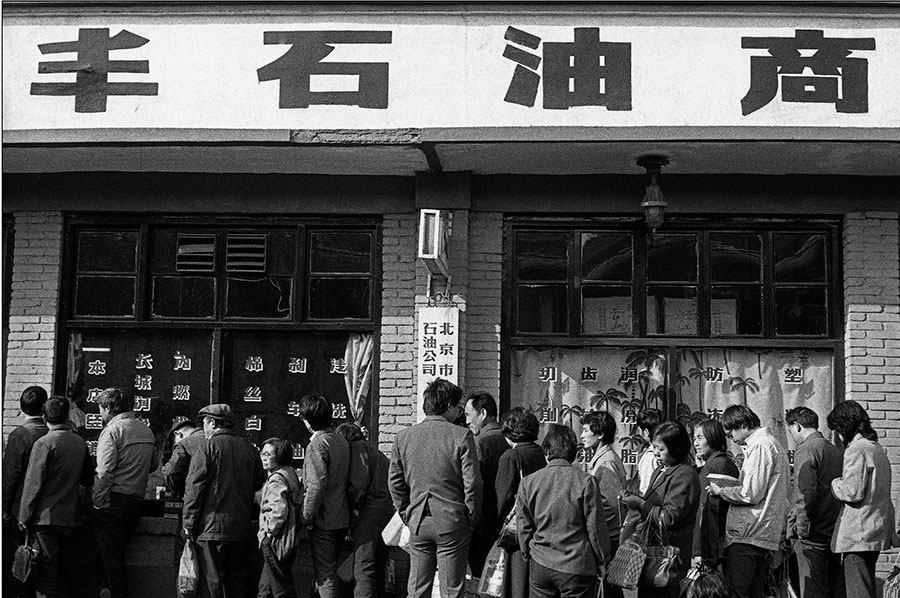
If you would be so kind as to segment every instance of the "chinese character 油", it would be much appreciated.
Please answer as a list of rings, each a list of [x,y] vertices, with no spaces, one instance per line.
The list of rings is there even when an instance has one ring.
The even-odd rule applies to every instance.
[[[261,431],[262,420],[258,415],[253,415],[245,419],[245,431]]]
[[[152,375],[135,375],[134,388],[141,391],[147,391],[152,390]]]
[[[96,360],[88,363],[88,375],[102,375],[106,374],[106,363],[99,360]]]
[[[296,374],[305,374],[307,370],[307,358],[290,357],[289,360],[288,369],[289,373]]]
[[[260,372],[264,370],[263,360],[261,356],[248,356],[245,362],[245,370],[251,372]]]
[[[300,412],[300,407],[299,403],[295,401],[292,401],[287,404],[287,414],[294,417],[299,417],[301,413]]]
[[[330,373],[343,374],[347,374],[347,364],[345,358],[330,358]]]
[[[183,354],[179,351],[176,351],[173,357],[174,363],[173,370],[179,370],[190,371],[192,364],[191,358],[190,358]]]
[[[145,411],[149,412],[150,410],[151,399],[148,397],[137,395],[134,398],[134,406],[133,410],[136,412]]]
[[[85,428],[91,430],[97,430],[102,429],[103,425],[102,416],[99,414],[90,413],[85,415]]]
[[[788,384],[803,384],[803,372],[802,368],[785,368],[784,373],[784,382]]]
[[[797,29],[793,38],[760,38],[742,37],[742,48],[768,50],[768,55],[752,56],[750,66],[750,87],[741,102],[742,114],[746,116],[767,105],[773,100],[780,89],[782,102],[819,103],[834,104],[837,113],[868,113],[868,63],[866,59],[848,57],[855,50],[875,50],[875,38],[825,38],[822,30],[805,30]]]
[[[545,382],[554,382],[557,380],[558,372],[558,368],[555,366],[549,366],[540,368],[539,373],[539,377],[540,381]]]
[[[335,50],[334,44],[391,44],[392,31],[265,31],[263,41],[265,45],[279,44],[292,46],[283,56],[257,70],[258,81],[280,81],[279,96],[279,108],[307,108],[311,105],[355,105],[363,108],[384,109],[388,107],[388,63],[341,63],[343,62],[321,61]],[[358,83],[357,89],[350,91],[311,91],[311,77],[320,75],[356,76]]]
[[[158,83],[122,82],[109,82],[108,73],[149,73],[149,60],[109,60],[110,51],[138,48],[148,43],[148,39],[124,30],[111,37],[108,28],[79,28],[78,41],[45,43],[37,45],[41,54],[78,53],[75,61],[56,61],[38,62],[38,74],[75,73],[75,82],[59,82],[31,83],[30,94],[37,96],[75,96],[75,113],[106,112],[108,95],[127,96],[158,96]]]
[[[513,27],[508,27],[504,38],[512,44],[506,46],[503,56],[517,64],[504,101],[530,107],[534,107],[539,85],[543,79],[543,109],[564,109],[578,106],[603,106],[612,111],[626,111],[632,109],[631,86],[631,43],[601,42],[599,28],[575,27],[573,42],[544,42],[542,56],[528,52],[516,46],[537,50],[542,38]],[[541,75],[536,71],[543,61]]]
[[[258,386],[251,386],[244,389],[243,400],[246,402],[261,402],[262,398],[261,393],[261,388]]]
[[[597,381],[597,377],[598,371],[596,368],[589,367],[585,367],[581,369],[581,381]]]
[[[190,385],[173,385],[172,390],[172,400],[179,401],[190,401]]]
[[[428,336],[423,339],[423,348],[428,349],[437,349],[437,339],[432,336]]]
[[[707,367],[704,373],[704,377],[707,381],[712,382],[723,382],[723,368],[719,367]]]

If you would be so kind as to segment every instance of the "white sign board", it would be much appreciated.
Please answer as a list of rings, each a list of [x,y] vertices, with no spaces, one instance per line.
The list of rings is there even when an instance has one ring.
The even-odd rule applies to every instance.
[[[424,390],[430,382],[439,377],[458,385],[459,311],[458,307],[423,307],[418,309],[418,321],[416,338],[417,346],[417,355],[416,370],[418,383],[417,387],[418,407],[417,417],[420,422],[424,417],[422,406]]]

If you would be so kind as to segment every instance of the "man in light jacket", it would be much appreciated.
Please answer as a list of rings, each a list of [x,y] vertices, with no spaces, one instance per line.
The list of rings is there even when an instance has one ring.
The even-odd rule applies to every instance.
[[[740,485],[724,488],[712,482],[707,489],[711,496],[720,496],[731,505],[727,514],[725,539],[726,555],[726,578],[732,588],[736,598],[763,598],[767,553],[779,549],[784,535],[788,510],[788,491],[790,484],[789,464],[786,450],[767,428],[762,427],[758,416],[746,405],[731,405],[723,412],[721,422],[728,436],[738,443],[744,445],[745,458],[741,468]]]

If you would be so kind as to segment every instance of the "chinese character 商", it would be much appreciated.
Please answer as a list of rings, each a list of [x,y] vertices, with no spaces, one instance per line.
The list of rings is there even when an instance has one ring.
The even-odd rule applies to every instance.
[[[822,30],[797,30],[793,38],[742,38],[742,49],[767,49],[769,56],[751,56],[750,87],[741,102],[742,114],[746,116],[767,105],[774,99],[780,87],[782,102],[824,103],[833,104],[838,113],[868,113],[868,63],[866,59],[848,57],[855,50],[875,50],[875,38],[825,38]]]
[[[106,374],[106,363],[99,360],[96,360],[88,363],[88,375],[102,375]]]

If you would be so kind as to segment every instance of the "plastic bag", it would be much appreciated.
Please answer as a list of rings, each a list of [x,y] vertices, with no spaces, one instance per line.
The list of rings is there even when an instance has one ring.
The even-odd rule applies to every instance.
[[[399,512],[395,512],[392,518],[382,532],[382,539],[387,546],[395,546],[399,547],[409,553],[409,544],[410,530],[403,522]]]
[[[478,594],[491,598],[500,598],[502,594],[505,580],[508,562],[508,553],[496,541],[487,556],[478,587]]]
[[[198,594],[199,584],[199,560],[195,543],[193,540],[187,538],[180,560],[177,583],[179,596],[182,598],[193,598]]]

